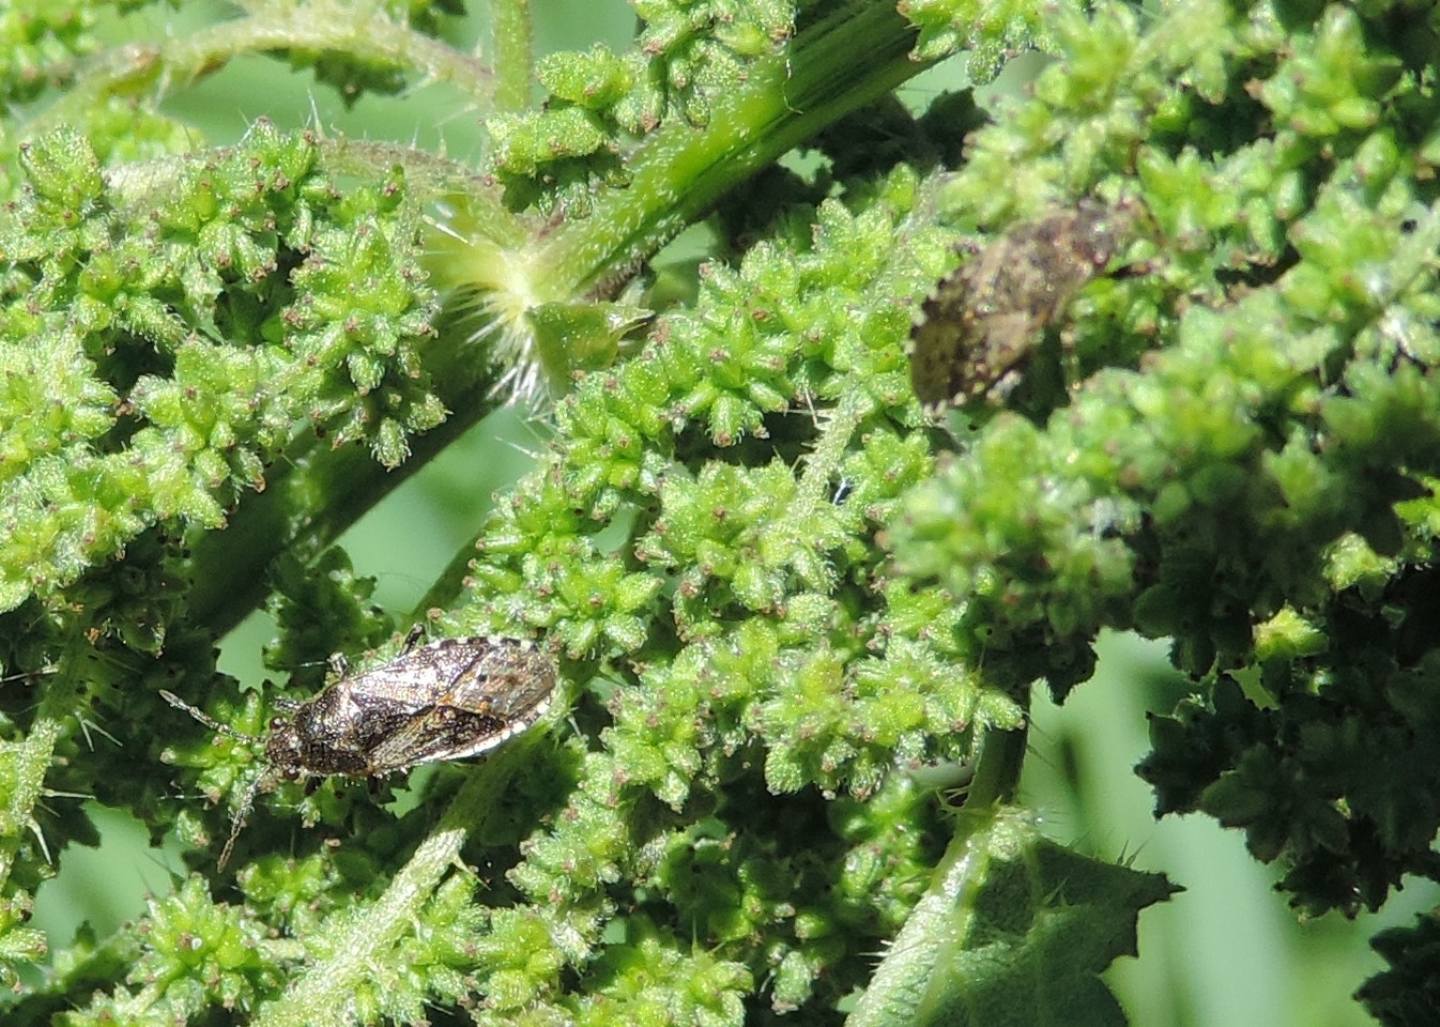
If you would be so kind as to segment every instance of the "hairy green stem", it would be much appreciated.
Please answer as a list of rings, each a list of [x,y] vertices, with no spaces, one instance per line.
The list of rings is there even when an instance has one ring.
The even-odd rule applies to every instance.
[[[890,9],[876,14],[851,9],[797,38],[791,50],[806,48],[806,59],[774,60],[752,76],[744,95],[757,94],[749,104],[739,100],[724,109],[702,130],[684,124],[657,131],[635,160],[636,177],[627,189],[607,193],[592,216],[559,228],[557,235],[572,239],[558,246],[585,249],[592,260],[617,251],[587,239],[587,233],[632,211],[647,195],[656,208],[648,243],[655,247],[667,240],[676,217],[698,217],[721,192],[819,127],[885,92],[925,67],[907,59],[914,34]],[[848,395],[833,409],[807,462],[799,488],[802,496],[818,503],[836,472],[855,431],[871,408],[860,395]],[[844,49],[878,25],[886,30],[885,46],[860,51],[875,63],[867,75],[863,70],[852,84],[853,93],[804,115],[787,97],[787,91],[818,78],[833,86],[832,77],[853,67],[855,56]],[[413,619],[422,619],[430,609],[446,607],[461,590],[475,551],[476,536],[468,540],[456,553],[413,611]],[[690,173],[704,172],[704,155],[719,155],[720,162],[695,178],[710,191],[703,200],[677,176],[664,183],[666,164],[677,148],[686,156]],[[441,274],[464,279],[474,274],[455,270],[467,255],[462,248],[448,252]],[[502,246],[485,250],[482,260],[506,260]],[[737,140],[751,139],[755,148],[745,152]],[[678,198],[671,210],[657,209]],[[767,129],[776,135],[760,140]],[[480,278],[494,285],[488,272]],[[642,245],[638,238],[630,239],[633,247]],[[804,80],[796,68],[808,70]]]
[[[823,422],[819,438],[806,458],[806,463],[798,487],[798,498],[803,508],[828,502],[827,495],[829,484],[837,474],[847,453],[850,441],[862,420],[874,408],[862,391],[853,389],[847,391]]]
[[[377,901],[345,925],[331,940],[331,957],[310,967],[280,998],[262,1007],[251,1027],[317,1027],[348,1022],[345,1015],[355,986],[369,975],[372,962],[384,959],[392,946],[410,929],[436,887],[457,861],[465,840],[473,834],[483,834],[487,821],[514,773],[522,766],[541,732],[534,729],[505,745],[482,766],[472,772],[436,826]]]
[[[629,278],[641,263],[684,228],[706,214],[723,195],[791,149],[846,114],[882,96],[929,65],[909,58],[916,34],[890,4],[857,0],[800,33],[781,51],[750,66],[744,83],[715,102],[709,121],[701,128],[675,118],[647,137],[627,161],[628,185],[598,192],[590,216],[563,221],[525,254],[499,253],[483,248],[455,252],[449,272],[458,281],[492,287],[514,281],[516,265],[521,266],[533,301],[570,300],[582,295],[606,295]]]
[[[83,122],[85,112],[107,96],[157,88],[167,92],[174,82],[186,83],[216,70],[238,55],[253,52],[299,49],[335,52],[421,72],[430,80],[447,83],[479,103],[489,103],[493,74],[483,63],[443,42],[413,30],[378,13],[368,18],[358,18],[354,6],[331,0],[316,0],[295,6],[268,6],[247,18],[228,21],[186,36],[167,39],[161,44],[131,43],[98,56],[84,68],[71,88],[24,129],[29,136],[68,122]]]
[[[890,4],[865,1],[846,7],[801,33],[779,54],[755,63],[744,85],[716,103],[709,122],[702,130],[675,119],[652,135],[628,163],[629,185],[601,196],[590,218],[568,222],[544,240],[536,258],[544,280],[566,284],[569,295],[588,289],[603,294],[626,278],[643,259],[709,210],[730,189],[840,117],[888,93],[927,66],[909,58],[916,34]]]
[[[955,832],[927,889],[878,966],[859,1004],[847,1021],[847,1027],[884,1027],[896,1023],[928,1023],[923,1011],[933,1005],[928,994],[937,984],[937,971],[952,950],[962,947],[972,910],[994,856],[991,846],[977,842],[1007,817],[1006,806],[1015,799],[1027,743],[1027,728],[1013,731],[986,731],[980,739],[975,769],[963,810],[956,820]]]
[[[968,790],[965,809],[985,809],[996,805],[1013,801],[1018,787],[1028,740],[1028,729],[1022,728],[1014,731],[985,730],[980,740],[974,775]]]
[[[937,973],[945,964],[950,953],[962,947],[994,853],[986,845],[971,845],[1007,815],[1000,807],[962,814],[955,837],[936,871],[932,884],[916,905],[878,967],[857,1006],[846,1021],[846,1027],[890,1027],[902,1023],[928,1027],[933,1021],[924,1015],[932,1005],[931,992],[937,982]]]
[[[494,106],[501,111],[522,111],[529,107],[533,76],[533,24],[529,0],[491,0],[489,7],[492,27],[495,73]]]

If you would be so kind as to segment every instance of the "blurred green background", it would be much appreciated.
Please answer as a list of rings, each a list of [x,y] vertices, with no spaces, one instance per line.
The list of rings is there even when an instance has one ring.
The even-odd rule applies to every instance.
[[[1130,770],[1147,750],[1145,711],[1169,711],[1185,685],[1169,668],[1164,646],[1129,636],[1107,636],[1095,680],[1077,689],[1062,710],[1038,697],[1023,788],[1023,800],[1040,813],[1051,836],[1091,854],[1166,873],[1187,890],[1140,917],[1140,959],[1121,959],[1107,974],[1135,1025],[1333,1027],[1371,1023],[1349,994],[1382,964],[1366,942],[1381,927],[1409,922],[1414,913],[1440,902],[1434,888],[1420,885],[1396,895],[1382,913],[1348,922],[1334,915],[1300,925],[1271,888],[1277,874],[1248,857],[1241,837],[1200,816],[1153,821],[1149,790]],[[544,442],[545,426],[524,411],[508,408],[486,419],[377,507],[341,539],[359,571],[377,578],[376,602],[398,611],[408,610],[481,523],[490,494],[522,474]],[[482,152],[477,111],[458,106],[455,95],[436,85],[393,98],[365,97],[348,110],[306,73],[285,74],[272,59],[251,56],[169,100],[166,108],[202,127],[211,142],[232,141],[261,113],[286,128],[320,121],[327,131],[408,142],[472,160]],[[140,825],[127,815],[91,804],[89,808],[103,835],[99,849],[69,847],[60,858],[61,873],[38,890],[34,923],[63,946],[86,919],[101,935],[143,912],[146,895],[168,893],[182,867],[174,847],[150,848]],[[538,50],[587,47],[597,39],[622,48],[633,26],[633,14],[620,0],[536,0]],[[251,686],[265,677],[259,649],[272,635],[270,620],[258,612],[225,638],[221,668]],[[208,19],[216,8],[203,0],[174,11],[141,12],[142,36],[174,32]],[[965,84],[961,64],[955,60],[914,80],[901,94],[918,109],[943,89]],[[983,103],[1019,88],[1043,62],[1031,56],[1020,60],[980,96]],[[452,40],[473,40],[483,31],[483,11],[453,24]],[[693,234],[663,253],[658,262],[681,265],[695,256]]]

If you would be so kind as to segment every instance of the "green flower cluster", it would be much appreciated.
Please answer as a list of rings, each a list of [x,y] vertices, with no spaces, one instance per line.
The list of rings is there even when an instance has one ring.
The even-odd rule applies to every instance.
[[[1168,638],[1198,694],[1152,726],[1156,750],[1142,765],[1164,812],[1201,809],[1241,829],[1305,911],[1378,906],[1404,874],[1440,877],[1430,849],[1439,821],[1435,538],[1440,529],[1440,310],[1433,40],[1408,33],[1405,3],[1338,6],[1187,0],[1154,13],[914,0],[900,4],[639,0],[636,49],[550,56],[535,71],[549,105],[519,114],[532,78],[524,10],[498,7],[492,171],[509,192],[431,155],[281,132],[261,120],[237,146],[150,161],[189,143],[137,95],[250,50],[284,53],[351,90],[398,85],[401,66],[485,98],[492,72],[431,34],[458,2],[369,4],[350,22],[338,0],[267,4],[132,64],[101,62],[71,98],[85,127],[12,140],[0,252],[0,663],[29,677],[0,691],[0,982],[44,955],[29,900],[63,845],[97,840],[72,794],[128,811],[202,867],[262,764],[258,745],[193,724],[158,696],[170,689],[237,732],[263,736],[278,699],[216,674],[214,637],[265,594],[282,633],[266,660],[291,671],[290,699],[315,692],[331,651],[393,653],[395,623],[332,540],[391,468],[429,455],[448,405],[473,422],[494,371],[484,339],[533,333],[567,370],[633,354],[575,378],[554,412],[555,437],[531,474],[498,499],[474,546],[428,597],[447,633],[539,637],[561,665],[554,708],[482,765],[426,767],[408,797],[345,779],[279,785],[239,838],[233,889],[191,874],[107,939],[83,931],[0,1016],[13,1023],[158,1025],[230,1017],[265,1027],[468,1019],[486,1025],[819,1023],[848,1010],[856,1027],[972,1014],[998,1023],[1119,1014],[1096,974],[1134,944],[1136,914],[1172,891],[1164,879],[1065,852],[1014,802],[1030,687],[1043,680],[1060,697],[1090,674],[1095,633],[1110,626]],[[1133,210],[1133,238],[1030,343],[1013,392],[973,399],[938,425],[916,400],[906,350],[922,300],[968,253],[1081,198]],[[650,316],[617,290],[664,241],[762,163],[811,140],[831,165],[777,204],[716,219],[734,265],[705,264],[695,300],[652,320],[644,341],[620,339]],[[962,45],[978,78],[1019,44],[1051,47],[1059,58],[959,151],[950,143],[978,117],[967,101],[938,103],[919,121],[890,101],[841,118]],[[1434,934],[1429,922],[1376,940],[1392,967],[1361,993],[1382,1016],[1421,1023]],[[481,305],[501,320],[475,334],[462,296],[445,312],[419,261],[428,248],[437,278],[495,289]],[[430,198],[460,242],[442,251],[417,205]]]
[[[941,473],[908,494],[890,534],[898,565],[913,583],[941,583],[965,609],[961,632],[985,643],[991,674],[1014,661],[1062,693],[1087,674],[1090,645],[1100,627],[1128,628],[1174,641],[1174,660],[1206,690],[1176,718],[1154,721],[1155,752],[1140,769],[1159,788],[1159,813],[1200,808],[1246,831],[1257,857],[1282,860],[1293,902],[1313,912],[1377,907],[1405,873],[1436,875],[1431,845],[1440,817],[1427,797],[1436,790],[1433,706],[1440,656],[1418,626],[1430,615],[1440,423],[1440,288],[1432,258],[1440,239],[1430,150],[1405,143],[1434,132],[1432,108],[1412,101],[1428,67],[1406,41],[1355,11],[1333,6],[1282,36],[1275,22],[1214,4],[1202,26],[1198,3],[1144,31],[1120,8],[1061,33],[1072,59],[1042,74],[1029,105],[976,136],[970,162],[947,190],[946,203],[994,217],[1135,166],[1152,229],[1149,283],[1106,282],[1077,301],[1061,365],[1073,374],[1059,409],[996,414]],[[1163,82],[1190,79],[1209,104],[1273,121],[1274,134],[1205,158],[1189,139],[1154,135],[1155,119],[1173,124]]]
[[[417,262],[418,239],[401,178],[343,195],[317,166],[316,143],[304,135],[284,135],[262,122],[232,151],[126,187],[107,185],[97,158],[81,138],[61,131],[23,149],[28,195],[0,221],[0,253],[7,265],[0,322],[4,368],[3,552],[0,561],[0,608],[13,608],[31,594],[50,596],[157,522],[218,528],[244,488],[264,489],[267,467],[305,422],[332,432],[334,445],[363,440],[387,467],[404,460],[409,434],[436,426],[446,415],[418,359],[437,307]]]
[[[935,593],[887,593],[874,534],[902,492],[930,472],[931,460],[904,372],[910,308],[948,258],[946,240],[923,216],[933,185],[900,168],[856,212],[833,200],[821,206],[811,241],[756,245],[737,269],[708,269],[694,311],[662,320],[645,351],[619,368],[586,376],[556,411],[561,440],[539,469],[504,500],[470,570],[476,599],[455,618],[460,631],[543,629],[571,658],[588,687],[610,719],[555,825],[530,841],[510,880],[535,904],[530,915],[566,924],[594,945],[610,912],[600,897],[627,882],[652,910],[640,952],[658,943],[662,924],[677,921],[711,953],[733,961],[747,993],[765,979],[775,1010],[834,1000],[864,979],[864,953],[897,926],[920,890],[940,836],[897,829],[904,817],[934,817],[933,800],[892,767],[965,758],[974,726],[1015,727],[1021,711],[1004,692],[989,690],[958,659],[927,602]],[[566,995],[552,960],[538,960],[547,973],[526,983],[527,1001],[580,1012],[596,964],[584,965],[581,987]],[[607,945],[597,967],[636,959],[627,942]],[[822,798],[844,791],[869,802]]]
[[[61,1014],[59,1022],[76,1027],[117,1023],[160,1023],[158,1018],[146,1015],[142,993],[148,989],[165,993],[172,1018],[192,1018],[217,1005],[228,1010],[243,1009],[251,1003],[259,988],[275,986],[281,978],[281,969],[265,950],[266,925],[234,907],[214,904],[204,879],[192,874],[173,895],[149,902],[145,924],[149,942],[129,971],[127,982],[137,990],[121,989],[84,1013]]]
[[[1043,7],[1032,0],[1007,0],[997,3],[972,0],[899,0],[898,9],[920,32],[914,51],[918,60],[934,60],[963,49],[968,50],[967,68],[973,83],[991,80],[1002,66],[1008,54],[1030,49],[1054,50],[1055,45]]]
[[[629,0],[641,24],[633,49],[622,56],[599,44],[588,51],[554,53],[537,62],[536,76],[549,95],[544,110],[532,113],[494,115],[485,122],[495,144],[495,164],[507,186],[511,203],[518,207],[560,205],[572,213],[587,210],[592,179],[622,186],[627,178],[621,153],[625,140],[642,136],[666,121],[678,118],[700,126],[708,121],[714,104],[745,80],[747,64],[778,49],[794,32],[797,4],[790,0]]]
[[[46,87],[64,83],[74,76],[78,59],[94,52],[101,46],[95,30],[99,14],[106,6],[127,12],[155,0],[15,0],[0,9],[0,97],[7,103],[29,100]]]

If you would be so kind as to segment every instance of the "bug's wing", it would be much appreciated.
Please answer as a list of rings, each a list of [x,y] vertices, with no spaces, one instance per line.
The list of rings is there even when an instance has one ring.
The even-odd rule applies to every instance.
[[[529,726],[529,722],[507,722],[494,717],[470,713],[450,706],[430,708],[379,743],[369,754],[370,771],[377,774],[405,768],[420,763],[457,759],[478,755],[497,746],[510,737]]]
[[[466,664],[447,653],[443,659],[418,660],[402,658],[341,680],[331,687],[358,706],[381,705],[394,710],[418,714],[434,705],[466,671]]]
[[[390,733],[370,750],[369,759],[373,772],[385,772],[420,763],[473,757],[489,751],[534,724],[549,707],[550,688],[541,689],[535,683],[494,681],[484,683],[468,680],[458,684],[434,706],[416,715],[409,723]]]
[[[550,658],[529,644],[512,640],[473,637],[442,639],[402,655],[384,665],[342,680],[346,692],[358,701],[379,700],[412,708],[417,714],[430,707],[452,706],[511,719],[549,695],[555,684],[555,667]]]
[[[500,641],[483,643],[474,640],[454,642],[444,648],[455,657],[446,667],[451,675],[443,687],[431,690],[432,703],[400,728],[390,731],[369,749],[369,761],[374,772],[383,772],[423,762],[467,758],[489,751],[535,722],[548,707],[555,683],[555,668],[550,659],[533,648],[517,643]]]
[[[519,722],[527,725],[539,717],[547,707],[556,682],[554,663],[546,656],[533,648],[513,644],[492,648],[455,678],[443,696],[437,699],[436,706],[449,706],[473,714],[496,718],[506,723]]]

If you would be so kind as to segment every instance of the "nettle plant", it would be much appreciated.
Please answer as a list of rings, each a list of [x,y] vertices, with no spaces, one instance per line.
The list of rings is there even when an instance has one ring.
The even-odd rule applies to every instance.
[[[0,1013],[7,1024],[365,1024],[1112,1023],[1123,1015],[1097,974],[1134,945],[1137,913],[1174,890],[1166,879],[1067,850],[1015,799],[1032,688],[1063,696],[1091,675],[1096,634],[1107,627],[1167,639],[1194,697],[1150,724],[1154,751],[1140,766],[1163,814],[1199,810],[1240,829],[1301,914],[1377,909],[1406,876],[1440,879],[1440,570],[1440,393],[1439,28],[1427,4],[1196,0],[1146,6],[900,0],[636,0],[633,45],[534,58],[526,0],[492,0],[482,41],[459,40],[461,0],[253,0],[215,7],[168,36],[141,0],[0,3],[0,193],[0,659],[0,967],[17,992]],[[402,815],[351,780],[263,797],[225,873],[214,865],[232,807],[265,766],[255,746],[207,730],[166,705],[163,690],[250,735],[324,682],[318,662],[337,650],[384,663],[416,620],[436,635],[530,638],[554,655],[561,679],[550,713],[483,763],[441,766]],[[380,611],[334,540],[358,515],[498,404],[521,400],[554,434],[416,611]],[[964,266],[1083,210],[1126,210],[1124,238],[1048,304],[1009,298],[1024,323],[955,410],[922,406],[907,350],[926,297]],[[349,98],[437,81],[484,122],[490,146],[478,162],[257,118],[239,143],[214,147],[163,104],[239,54],[283,58]],[[135,923],[52,950],[26,918],[65,845],[97,838],[75,795],[126,811],[183,852],[191,872]],[[1390,964],[1359,995],[1386,1022],[1432,1022],[1439,1001],[1435,918],[1375,940]],[[1036,48],[1050,56],[1031,86],[982,111],[963,90],[912,112],[892,90],[952,54],[978,84]],[[215,671],[216,641],[261,604],[281,626],[267,659],[288,684],[239,683]],[[648,260],[684,227],[704,221],[712,254],[692,283],[656,282]],[[996,341],[960,297],[950,339],[915,363],[932,369]],[[88,745],[93,724],[124,743]]]

